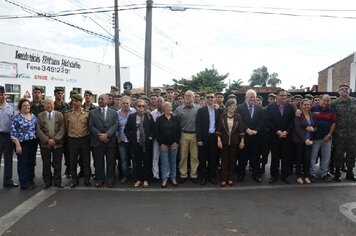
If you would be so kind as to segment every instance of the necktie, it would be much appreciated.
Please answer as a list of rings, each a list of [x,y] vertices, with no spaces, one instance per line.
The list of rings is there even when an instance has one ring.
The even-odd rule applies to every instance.
[[[48,120],[51,121],[51,113],[48,113]]]
[[[253,114],[252,105],[249,105],[249,107],[250,117],[253,118]]]
[[[105,108],[101,108],[101,112],[104,119],[105,121]]]

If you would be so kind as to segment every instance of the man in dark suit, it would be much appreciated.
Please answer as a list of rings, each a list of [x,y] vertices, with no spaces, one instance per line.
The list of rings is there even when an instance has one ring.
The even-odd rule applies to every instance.
[[[271,166],[270,171],[271,177],[268,183],[273,183],[277,181],[279,175],[278,171],[279,167],[279,160],[281,160],[281,180],[288,184],[289,182],[287,178],[289,174],[290,152],[292,141],[291,136],[294,123],[295,111],[292,105],[287,102],[287,93],[284,89],[280,89],[276,92],[277,98],[276,103],[269,105],[266,112],[267,119],[267,123],[270,130],[271,136]]]
[[[196,130],[197,142],[199,153],[198,152],[199,162],[199,176],[201,185],[205,185],[207,181],[211,182],[213,185],[217,184],[216,178],[217,164],[217,145],[216,128],[219,115],[218,111],[214,106],[214,92],[209,92],[205,94],[205,101],[206,105],[198,109],[196,120]]]
[[[246,169],[247,161],[249,161],[249,164],[252,170],[252,174],[253,178],[257,183],[261,183],[260,163],[259,156],[260,144],[260,140],[261,130],[263,126],[263,112],[262,107],[256,104],[256,92],[251,89],[246,92],[245,102],[237,106],[237,111],[241,116],[244,128],[245,134],[245,147],[241,151],[238,160],[237,177],[237,181],[242,181],[246,174]]]
[[[101,187],[107,180],[107,185],[110,189],[114,186],[115,174],[115,169],[116,137],[116,131],[118,127],[118,116],[116,111],[108,107],[108,97],[105,93],[99,96],[99,102],[98,100],[99,107],[90,111],[89,123],[90,137],[90,143],[93,149],[94,164],[95,168],[96,183],[96,187]],[[105,166],[104,155],[106,158],[106,177],[105,174]]]

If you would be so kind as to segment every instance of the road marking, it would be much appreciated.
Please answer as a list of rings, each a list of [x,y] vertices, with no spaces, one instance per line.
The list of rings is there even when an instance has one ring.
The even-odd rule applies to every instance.
[[[57,190],[50,190],[50,189],[45,191],[43,190],[39,192],[32,197],[25,201],[14,209],[5,215],[0,218],[0,235],[4,234],[9,228],[17,222],[24,216],[32,210],[49,197],[53,195],[53,194],[57,192]]]
[[[356,186],[356,183],[319,183],[321,184],[301,185],[264,185],[246,186],[242,186],[224,187],[226,188],[218,187],[194,187],[196,186],[188,187],[182,187],[180,186],[176,187],[160,188],[158,183],[157,187],[149,188],[144,188],[124,187],[107,188],[105,187],[100,188],[90,187],[84,187],[68,188],[58,189],[58,191],[101,191],[134,192],[196,192],[219,191],[242,191],[246,190],[275,189],[291,189],[310,188],[343,187]]]
[[[349,202],[351,203],[346,203],[340,206],[339,208],[342,214],[350,220],[355,223],[356,223],[356,215],[351,211],[355,209],[356,209],[356,202]]]

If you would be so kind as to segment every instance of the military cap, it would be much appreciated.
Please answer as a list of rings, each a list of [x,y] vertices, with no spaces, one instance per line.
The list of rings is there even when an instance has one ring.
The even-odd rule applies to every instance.
[[[167,93],[169,91],[175,91],[173,87],[167,87],[166,89]]]
[[[303,99],[303,96],[299,94],[298,94],[294,95],[294,97],[295,99],[300,98],[298,99]]]
[[[337,96],[331,96],[329,97],[333,100],[337,99]]]
[[[156,98],[157,96],[157,94],[153,93],[151,93],[150,96],[151,97],[155,96]]]
[[[122,98],[122,95],[115,95],[114,98]]]
[[[84,95],[87,94],[91,95],[92,97],[93,95],[92,91],[88,90],[85,90]]]
[[[79,93],[75,93],[70,97],[73,99],[75,99],[81,101],[83,100],[83,98]]]
[[[349,88],[350,88],[349,85],[345,84],[341,84],[340,86],[339,84],[339,89],[342,88],[346,87]]]
[[[35,86],[33,89],[33,91],[41,91],[39,92],[43,93],[43,89],[41,87]]]
[[[71,97],[75,94],[79,94],[78,91],[74,90],[70,91],[70,97]]]
[[[111,86],[111,90],[118,91],[119,91],[118,87],[114,86]]]
[[[106,94],[108,97],[112,97],[113,99],[114,95],[110,93],[106,93]]]
[[[161,89],[159,88],[154,88],[153,91],[161,91]]]
[[[292,97],[292,94],[288,92],[287,93],[287,97]]]
[[[323,96],[321,95],[315,95],[314,98],[321,98]]]
[[[5,91],[4,86],[0,86],[0,93],[5,93]]]
[[[261,95],[257,95],[257,98],[261,99],[263,101],[264,100],[262,96]]]
[[[274,93],[270,93],[269,92],[268,97],[272,97],[276,98],[276,95]]]
[[[305,97],[306,98],[310,100],[313,100],[314,96],[310,94],[306,94]]]
[[[231,94],[227,97],[230,98],[236,98],[236,95],[235,94]]]
[[[54,89],[54,93],[60,92],[64,92],[64,89],[61,87],[57,87]]]

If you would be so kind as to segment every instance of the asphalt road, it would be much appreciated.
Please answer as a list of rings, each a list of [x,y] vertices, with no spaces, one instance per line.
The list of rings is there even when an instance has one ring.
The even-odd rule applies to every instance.
[[[72,190],[68,186],[63,189],[52,188],[48,190],[41,190],[40,162],[36,172],[36,182],[38,186],[35,191],[28,192],[17,189],[0,189],[0,234],[7,235],[156,235],[311,235],[356,235],[356,184],[348,181],[344,181],[340,183],[314,183],[310,185],[284,184],[280,182],[272,185],[267,183],[256,184],[249,177],[241,184],[230,187],[223,188],[209,184],[203,187],[189,182],[181,185],[176,188],[170,186],[166,189],[161,189],[158,183],[152,185],[147,189],[133,189],[132,182],[109,189],[105,187],[100,189],[80,187]]]

